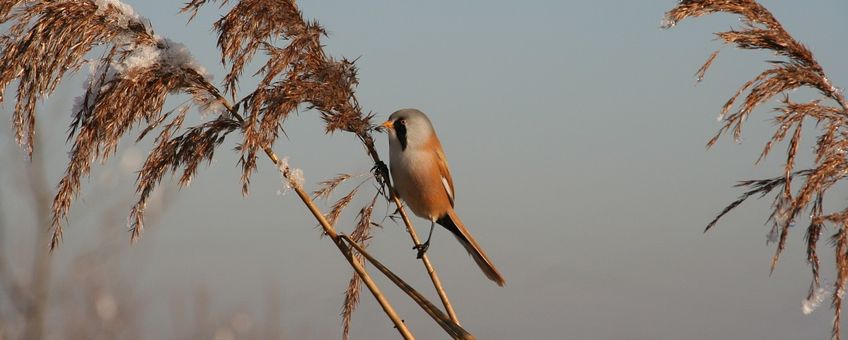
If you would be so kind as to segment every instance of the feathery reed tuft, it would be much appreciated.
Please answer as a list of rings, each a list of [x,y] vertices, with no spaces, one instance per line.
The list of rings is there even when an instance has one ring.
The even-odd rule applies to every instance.
[[[342,212],[352,201],[354,197],[359,191],[359,187],[355,187],[357,188],[352,189],[349,193],[338,200],[333,204],[329,213],[325,217],[331,224],[335,225]]]
[[[4,91],[13,80],[18,80],[16,103],[12,118],[17,141],[31,155],[34,147],[33,138],[35,131],[35,108],[37,101],[53,92],[66,72],[78,70],[84,61],[83,57],[94,45],[119,40],[128,43],[134,42],[143,43],[152,39],[144,24],[132,13],[125,12],[123,8],[102,0],[97,2],[91,1],[28,1],[21,5],[16,5],[20,1],[5,1],[1,9],[6,13],[15,6],[19,7],[15,15],[1,15],[4,24],[12,20],[9,32],[0,39],[0,62],[0,87]],[[5,98],[0,95],[0,103]]]
[[[360,296],[360,290],[362,282],[358,274],[354,272],[345,291],[345,298],[342,307],[343,339],[348,340],[351,323],[353,313],[358,305]],[[350,240],[360,245],[363,249],[367,249],[373,227],[378,225],[372,221],[371,217],[379,195],[377,193],[368,204],[361,209],[359,213],[356,227],[350,235]],[[354,256],[363,262],[363,257],[361,253],[355,251]]]
[[[354,61],[326,56],[320,40],[327,32],[315,21],[306,21],[293,0],[190,0],[181,10],[194,16],[202,6],[209,3],[234,4],[214,25],[223,64],[228,69],[221,92],[211,81],[204,68],[194,61],[186,46],[155,34],[149,22],[119,0],[85,0],[63,1],[36,0],[0,1],[0,23],[8,24],[8,32],[0,36],[0,86],[4,91],[17,80],[16,106],[11,118],[17,141],[32,156],[37,102],[55,90],[67,72],[75,73],[87,64],[91,70],[83,93],[74,104],[67,138],[72,144],[69,162],[52,203],[52,250],[61,243],[63,223],[81,189],[81,178],[89,174],[95,161],[104,162],[117,152],[119,142],[138,127],[137,141],[154,134],[153,147],[139,170],[136,182],[137,202],[131,207],[128,222],[134,242],[143,234],[145,208],[152,193],[168,172],[179,175],[179,186],[188,186],[202,162],[211,162],[216,150],[230,133],[241,132],[241,143],[235,148],[240,154],[242,193],[247,195],[251,174],[256,170],[258,153],[264,153],[280,171],[288,188],[293,189],[354,269],[343,308],[344,336],[349,334],[351,316],[359,299],[360,284],[364,282],[404,339],[413,337],[362,265],[373,224],[371,217],[378,197],[392,198],[402,213],[401,204],[392,196],[387,167],[378,156],[371,133],[373,114],[363,112],[354,92],[358,82]],[[298,109],[316,110],[325,124],[324,133],[343,131],[355,134],[374,163],[373,174],[332,205],[330,212],[323,214],[303,188],[303,173],[290,167],[272,151],[287,116]],[[460,327],[432,266],[425,258],[424,263],[452,319],[439,314],[432,304],[384,267],[379,268],[447,330],[471,336]],[[373,179],[377,182],[375,197],[361,210],[351,238],[337,233],[334,226],[363,184]],[[267,59],[254,75],[260,83],[237,101],[239,83],[247,66],[261,50]],[[327,181],[313,193],[315,198],[326,198],[351,175],[342,175]],[[183,126],[191,109],[215,115],[194,126]],[[170,95],[185,95],[192,99],[173,109],[164,108]],[[405,219],[408,230],[417,244],[411,223]],[[352,252],[347,242],[354,242],[358,252]],[[98,55],[92,60],[85,59],[89,55]]]
[[[826,192],[848,174],[848,160],[845,155],[848,148],[848,133],[844,132],[848,117],[848,105],[841,91],[832,84],[810,50],[792,37],[765,7],[752,0],[683,0],[665,15],[663,27],[668,28],[689,17],[697,17],[719,12],[736,14],[741,17],[742,28],[716,33],[718,38],[741,49],[769,50],[783,59],[769,62],[769,68],[741,86],[722,108],[720,115],[723,125],[707,145],[712,146],[720,136],[730,132],[737,141],[741,137],[743,124],[756,108],[778,95],[783,94],[774,121],[777,127],[774,134],[765,145],[757,162],[765,158],[775,144],[789,139],[782,176],[773,178],[740,182],[737,186],[750,189],[725,208],[707,226],[706,231],[711,228],[726,214],[754,195],[761,197],[776,191],[769,221],[773,224],[769,239],[778,243],[770,265],[773,271],[786,244],[790,228],[806,209],[811,220],[806,232],[807,259],[811,267],[813,277],[808,299],[812,299],[821,284],[819,258],[816,248],[826,221],[838,229],[831,239],[835,247],[837,280],[832,298],[835,314],[833,333],[834,339],[839,339],[842,295],[848,281],[848,236],[848,210],[827,214],[822,210]],[[811,168],[796,171],[796,160],[805,122],[811,121],[819,128],[814,150],[815,160]],[[823,98],[801,103],[793,102],[787,93],[802,86],[819,92]],[[696,73],[700,82],[717,55],[716,50]]]
[[[202,161],[212,162],[215,149],[222,143],[227,135],[240,127],[240,123],[235,120],[221,116],[216,119],[191,128],[178,136],[171,137],[180,128],[186,110],[181,110],[180,115],[165,127],[156,140],[156,145],[147,158],[138,174],[137,192],[140,197],[131,212],[131,227],[133,231],[133,241],[139,237],[143,228],[143,211],[151,192],[160,181],[167,170],[175,172],[180,168],[184,168],[178,183],[182,186],[188,185]]]
[[[356,133],[361,140],[371,140],[370,132],[372,115],[363,113],[353,92],[358,82],[354,63],[345,59],[337,60],[324,54],[320,39],[327,32],[315,21],[306,21],[292,0],[244,0],[238,2],[227,14],[215,23],[215,30],[219,33],[218,44],[222,51],[222,62],[230,65],[230,70],[224,81],[227,92],[236,97],[237,85],[246,63],[250,61],[261,48],[269,58],[257,73],[261,80],[255,89],[239,102],[245,116],[244,139],[241,147],[243,192],[247,194],[251,174],[255,171],[257,154],[266,147],[271,147],[279,136],[283,120],[293,111],[302,105],[319,111],[326,124],[326,132],[341,130]],[[197,0],[187,4],[183,11],[195,11],[208,1]],[[287,41],[284,47],[276,46],[276,41]]]
[[[0,84],[4,89],[15,79],[19,82],[16,110],[12,115],[18,141],[31,153],[33,148],[31,141],[34,133],[36,100],[50,94],[57,87],[65,72],[78,70],[86,61],[83,57],[97,45],[106,45],[105,51],[100,59],[90,63],[92,69],[84,95],[78,97],[73,109],[68,139],[73,141],[70,161],[58,188],[52,207],[54,235],[51,242],[51,249],[57,247],[62,235],[62,219],[67,216],[73,199],[79,192],[81,178],[90,172],[92,161],[104,161],[114,154],[121,138],[144,120],[150,126],[142,132],[143,136],[167,117],[161,113],[166,99],[172,93],[187,93],[202,110],[218,110],[220,96],[203,68],[195,63],[187,49],[183,45],[154,34],[147,21],[135,14],[131,7],[115,0],[91,1],[38,1],[25,4],[16,15],[9,17],[15,20],[10,31],[2,41]],[[141,175],[139,191],[142,197],[132,211],[135,240],[141,230],[143,207],[152,185],[147,177]],[[184,185],[196,169],[198,161],[190,157],[209,158],[214,147],[196,148],[194,156],[182,155],[178,163],[187,167],[182,181]],[[184,137],[191,137],[188,147],[196,147],[207,141],[200,139],[213,135],[195,132]],[[181,112],[168,126],[168,136],[181,126],[185,111]],[[151,157],[169,159],[160,153],[152,153]],[[231,123],[226,129],[233,130]]]
[[[23,1],[24,0],[4,0],[0,1],[0,20],[4,20],[5,21],[14,7],[18,6],[19,3]]]
[[[329,199],[329,197],[336,188],[343,183],[352,177],[350,174],[340,174],[334,178],[320,182],[320,186],[318,190],[313,191],[312,195],[313,199]]]

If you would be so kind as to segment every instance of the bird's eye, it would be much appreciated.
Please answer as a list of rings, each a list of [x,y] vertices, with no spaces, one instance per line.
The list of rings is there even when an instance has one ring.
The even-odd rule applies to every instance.
[[[402,125],[405,125],[406,124],[406,120],[404,119],[402,119],[398,122]]]

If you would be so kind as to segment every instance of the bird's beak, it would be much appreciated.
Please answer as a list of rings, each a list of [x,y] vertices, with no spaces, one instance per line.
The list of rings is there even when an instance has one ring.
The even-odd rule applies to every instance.
[[[381,124],[381,128],[382,127],[386,129],[392,129],[393,127],[393,121],[389,120]]]

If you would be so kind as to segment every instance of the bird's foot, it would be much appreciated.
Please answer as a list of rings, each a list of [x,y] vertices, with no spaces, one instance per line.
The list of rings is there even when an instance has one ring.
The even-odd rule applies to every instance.
[[[428,249],[430,244],[429,241],[422,244],[414,246],[413,249],[417,249],[418,251],[417,255],[417,259],[421,259]]]

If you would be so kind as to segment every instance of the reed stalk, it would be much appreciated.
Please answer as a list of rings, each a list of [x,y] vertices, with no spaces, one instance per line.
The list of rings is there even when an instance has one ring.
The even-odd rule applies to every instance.
[[[378,302],[383,310],[391,320],[400,334],[405,339],[415,339],[415,338],[371,277],[367,272],[364,267],[352,254],[350,250],[347,246],[341,239],[334,228],[325,217],[306,192],[299,181],[291,177],[290,169],[269,147],[264,150],[269,159],[280,169],[282,175],[287,179],[291,187],[320,224],[325,232],[354,269],[361,279]]]
[[[468,340],[475,339],[475,337],[453,321],[433,304],[416,290],[395,274],[370,254],[356,242],[345,235],[339,236],[346,241],[393,282],[405,292],[426,312],[450,335],[455,339],[463,339]]]
[[[450,319],[456,324],[460,324],[459,320],[455,312],[444,288],[434,267],[431,263],[427,254],[426,253],[422,255],[421,260],[442,303]],[[421,245],[420,241],[411,221],[403,208],[403,206],[396,194],[391,188],[389,189],[392,193],[392,199],[398,209],[398,213],[400,214],[416,249]]]

